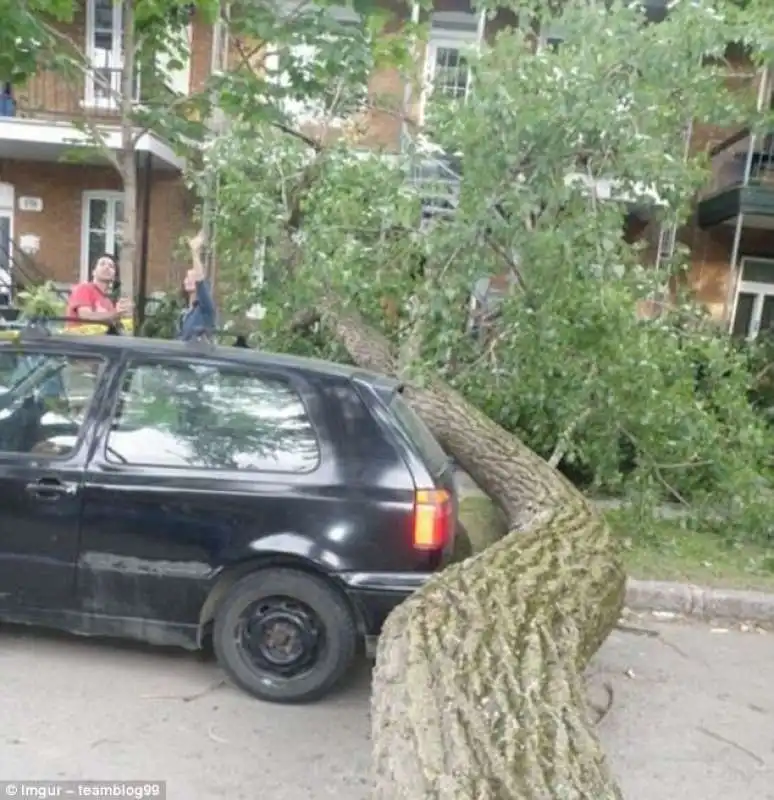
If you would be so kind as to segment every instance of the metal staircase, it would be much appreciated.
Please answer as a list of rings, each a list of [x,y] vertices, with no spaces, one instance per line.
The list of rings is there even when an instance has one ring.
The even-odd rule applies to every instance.
[[[408,181],[421,197],[423,225],[433,218],[452,215],[458,206],[461,178],[461,166],[460,159],[449,155],[440,148],[430,144],[421,135],[415,139],[404,132],[401,137],[402,151],[408,158]]]
[[[671,275],[671,268],[674,258],[677,244],[678,222],[674,221],[669,223],[662,224],[659,230],[657,241],[655,262],[654,267],[659,276],[663,275],[664,279],[660,288],[653,299],[662,303],[668,300],[670,294],[669,279]],[[683,161],[687,160],[690,154],[690,146],[693,129],[693,122],[689,121],[684,127],[682,132],[683,154]]]
[[[660,226],[659,231],[655,264],[656,270],[660,270],[668,266],[674,256],[677,238],[677,224],[669,224]]]
[[[7,269],[0,270],[0,320],[7,320],[12,321],[19,317],[19,309],[16,301],[20,292],[43,284],[50,280],[45,270],[38,265],[32,257],[23,252],[16,242],[10,239],[7,245],[0,240],[0,259]],[[54,291],[65,301],[69,291],[68,287],[57,286],[54,282]]]

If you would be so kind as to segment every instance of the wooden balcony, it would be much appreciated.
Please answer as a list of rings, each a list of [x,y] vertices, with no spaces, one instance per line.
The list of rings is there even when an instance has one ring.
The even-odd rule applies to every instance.
[[[6,116],[58,121],[71,121],[87,117],[107,122],[118,118],[120,106],[122,73],[120,66],[107,62],[103,64],[95,64],[87,71],[70,70],[67,74],[43,70],[31,77],[22,85],[10,86],[10,97],[0,109],[0,116]],[[139,81],[135,81],[135,101],[139,100]],[[6,99],[9,94],[6,86]]]
[[[87,71],[70,71],[67,75],[56,72],[40,71],[21,85],[0,84],[0,158],[39,161],[58,161],[69,156],[74,147],[90,144],[88,129],[97,127],[107,149],[116,151],[121,148],[120,112],[123,69],[108,63],[104,65],[95,65]],[[154,155],[154,169],[180,170],[183,162],[163,139],[149,131],[141,136],[137,144],[137,151]],[[147,94],[158,102],[166,85],[159,76],[149,73],[149,80],[141,82]],[[81,154],[88,163],[107,164],[103,153],[95,149],[92,154]],[[145,100],[140,90],[141,81],[136,79],[133,102],[140,104]]]

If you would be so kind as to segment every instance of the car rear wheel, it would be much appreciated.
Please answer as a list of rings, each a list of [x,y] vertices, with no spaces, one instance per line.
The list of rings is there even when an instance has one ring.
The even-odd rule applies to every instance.
[[[236,684],[259,699],[277,703],[302,703],[318,699],[334,687],[349,669],[356,653],[357,627],[353,614],[344,597],[322,578],[292,569],[265,569],[248,575],[235,583],[221,603],[215,615],[213,634],[213,646],[219,663]]]

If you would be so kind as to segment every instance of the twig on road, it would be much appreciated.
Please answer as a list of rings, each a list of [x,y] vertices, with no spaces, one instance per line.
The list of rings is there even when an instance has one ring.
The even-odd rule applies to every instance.
[[[697,730],[709,737],[726,744],[749,756],[752,759],[761,766],[765,766],[766,761],[758,755],[747,748],[728,738],[714,732],[702,726],[698,726]]]
[[[618,624],[615,629],[625,633],[633,634],[650,638],[658,639],[664,645],[672,649],[685,659],[690,660],[690,658],[683,650],[673,643],[664,638],[659,631],[655,631],[651,629],[637,627],[624,624]]]
[[[222,737],[221,737],[214,733],[214,729],[211,725],[207,731],[209,739],[215,742],[221,744],[228,744],[228,740]]]
[[[605,681],[602,685],[606,694],[606,701],[601,703],[589,702],[590,707],[596,712],[597,716],[593,724],[599,724],[603,720],[610,710],[614,701],[614,690],[611,682]]]
[[[180,700],[183,702],[190,702],[200,698],[226,685],[226,680],[221,680],[212,684],[200,691],[190,695],[142,695],[140,699],[153,700]]]
[[[614,629],[627,633],[654,638],[659,638],[660,636],[659,632],[651,629],[637,627],[624,624],[620,624]]]

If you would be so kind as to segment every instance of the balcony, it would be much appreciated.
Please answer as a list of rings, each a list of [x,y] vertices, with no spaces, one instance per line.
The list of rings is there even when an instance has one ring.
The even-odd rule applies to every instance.
[[[91,69],[85,70],[72,67],[65,72],[55,72],[43,70],[30,77],[24,84],[11,86],[6,84],[3,94],[4,102],[0,104],[0,117],[34,118],[55,121],[72,120],[86,117],[100,121],[113,121],[119,116],[122,85],[122,67],[111,53],[105,52],[91,58]],[[140,99],[139,80],[135,80],[135,102]]]
[[[740,214],[743,218],[743,224],[752,228],[774,228],[774,134],[768,133],[752,135],[748,129],[743,129],[722,142],[711,150],[713,180],[698,204],[698,222],[701,227],[707,228],[722,224],[735,223]]]
[[[5,85],[0,92],[0,158],[35,161],[60,161],[75,148],[91,144],[94,138],[87,131],[97,129],[107,149],[117,152],[121,149],[120,108],[122,70],[114,65],[95,66],[87,72],[72,72],[68,75],[42,70],[20,86]],[[152,133],[144,133],[139,140],[135,150],[151,154],[154,169],[178,171],[184,163],[168,145]],[[89,163],[107,164],[104,154],[95,150],[84,159]],[[142,102],[139,79],[135,84],[135,102]]]

